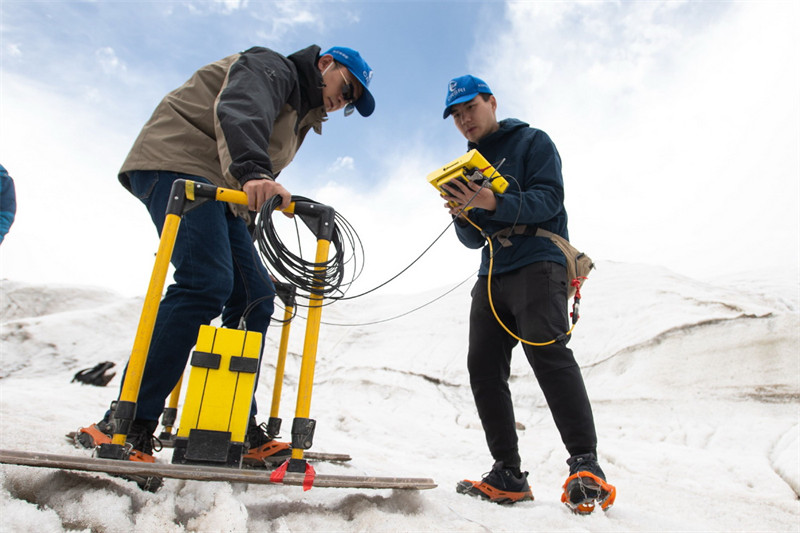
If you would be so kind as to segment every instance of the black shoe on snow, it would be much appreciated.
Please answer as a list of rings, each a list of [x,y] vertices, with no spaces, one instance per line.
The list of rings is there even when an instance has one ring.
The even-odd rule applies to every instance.
[[[126,445],[129,449],[128,460],[139,462],[154,463],[155,459],[153,455],[154,450],[159,452],[161,448],[160,441],[153,435],[158,425],[158,421],[138,420],[134,420],[131,425],[129,432],[126,436]],[[160,489],[163,483],[162,478],[157,476],[133,475],[125,475],[121,474],[116,476],[134,482],[138,485],[140,489],[150,492],[155,492]]]
[[[153,435],[158,425],[158,421],[138,420],[134,420],[126,437],[126,445],[130,445],[130,461],[155,462],[153,455],[154,450],[159,452],[161,448],[160,441]]]
[[[160,441],[153,435],[158,423],[157,421],[134,420],[126,437],[127,459],[131,461],[154,463],[153,451],[160,451]],[[103,420],[88,427],[80,428],[74,437],[75,445],[91,449],[106,445],[111,444],[115,431],[110,413],[107,413]],[[155,492],[162,486],[162,479],[157,476],[111,474],[112,476],[134,482],[144,491]]]
[[[157,421],[134,420],[126,437],[126,443],[130,449],[131,461],[154,462],[153,451],[160,451],[160,441],[153,435],[158,423]],[[115,431],[112,418],[107,414],[104,419],[88,427],[80,428],[74,437],[75,444],[89,449],[96,448],[103,444],[111,443]]]
[[[248,428],[246,447],[249,451],[243,455],[242,462],[248,466],[263,467],[274,464],[278,464],[283,462],[291,457],[291,448],[289,444],[275,440],[267,431],[267,423],[257,424],[255,418],[251,417]]]
[[[616,488],[605,481],[605,475],[599,465],[593,453],[571,456],[567,461],[570,468],[570,475],[564,483],[561,501],[567,505],[575,514],[589,514],[593,512],[597,504],[605,511],[613,505],[616,495]]]
[[[502,504],[511,504],[521,501],[534,499],[532,492],[527,481],[528,472],[521,472],[517,469],[506,468],[502,461],[496,461],[490,472],[484,475],[481,481],[464,480],[457,483],[456,489],[457,493],[473,495],[492,502]]]

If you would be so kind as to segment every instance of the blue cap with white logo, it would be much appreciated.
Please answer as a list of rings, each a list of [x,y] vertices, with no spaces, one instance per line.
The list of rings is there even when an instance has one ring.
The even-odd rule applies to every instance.
[[[451,112],[450,106],[469,101],[476,97],[480,93],[489,94],[493,94],[487,83],[481,79],[470,75],[466,75],[452,79],[449,83],[446,101],[446,106],[443,114],[443,118],[447,118]]]
[[[373,113],[375,106],[375,101],[368,87],[373,75],[373,71],[356,50],[344,47],[333,47],[321,55],[332,55],[337,62],[343,64],[358,81],[360,82],[364,89],[360,98],[354,103],[355,107],[363,117],[368,117]]]

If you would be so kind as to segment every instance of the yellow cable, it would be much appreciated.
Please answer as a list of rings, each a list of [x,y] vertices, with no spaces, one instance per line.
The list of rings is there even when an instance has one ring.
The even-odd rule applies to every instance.
[[[483,235],[488,241],[490,253],[490,260],[487,283],[488,297],[491,309],[495,318],[504,330],[515,339],[523,343],[528,345],[541,347],[553,344],[559,340],[558,338],[546,342],[540,343],[529,341],[521,338],[512,332],[502,321],[498,315],[493,304],[491,289],[491,284],[493,265],[493,247],[490,236],[486,235],[483,230],[466,216],[463,217]],[[577,323],[577,320],[565,334],[565,337],[571,335]]]

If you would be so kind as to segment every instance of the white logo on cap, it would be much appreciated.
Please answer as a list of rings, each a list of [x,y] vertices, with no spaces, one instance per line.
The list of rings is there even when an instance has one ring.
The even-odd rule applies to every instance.
[[[449,87],[449,91],[451,92],[455,91],[455,90],[457,86],[457,82],[454,80],[450,82]]]
[[[454,98],[459,94],[464,93],[466,92],[466,88],[462,87],[457,87],[459,88],[452,88],[450,92],[450,97],[448,98],[452,99]]]

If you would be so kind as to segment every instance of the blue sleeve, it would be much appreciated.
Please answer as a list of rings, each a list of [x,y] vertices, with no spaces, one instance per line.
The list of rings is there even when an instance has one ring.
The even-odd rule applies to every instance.
[[[13,222],[14,218],[13,214],[5,212],[0,212],[0,243],[2,242],[5,236],[8,232]]]
[[[524,175],[518,177],[521,190],[510,188],[508,192],[496,195],[498,204],[494,214],[488,216],[494,222],[534,225],[551,220],[563,209],[564,191],[560,156],[553,142],[545,132],[539,130],[535,134],[524,157]]]
[[[459,241],[467,247],[473,249],[481,248],[486,244],[486,240],[482,234],[474,227],[470,224],[467,223],[463,226],[456,222],[454,224]],[[469,211],[468,216],[472,217]]]
[[[0,243],[3,240],[14,220],[16,211],[16,199],[14,183],[12,178],[10,177],[5,168],[0,165]]]

